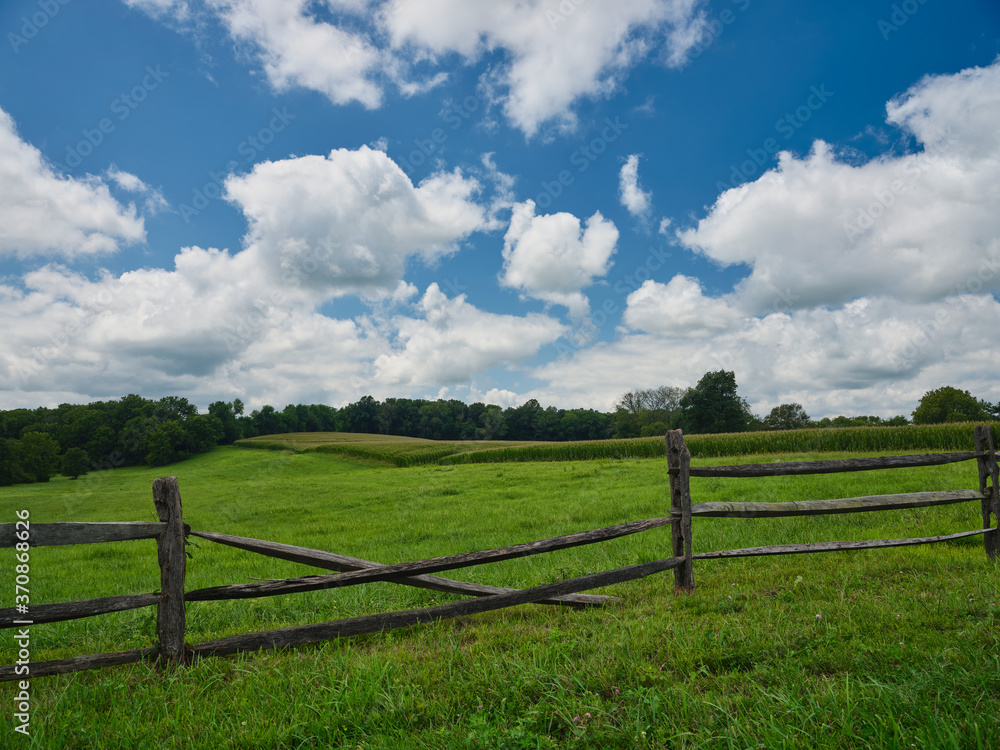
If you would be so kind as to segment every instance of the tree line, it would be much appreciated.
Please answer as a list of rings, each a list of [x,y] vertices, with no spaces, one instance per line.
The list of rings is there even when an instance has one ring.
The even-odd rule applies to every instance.
[[[162,466],[246,437],[297,432],[352,432],[396,435],[442,440],[525,440],[558,441],[604,439],[614,435],[613,416],[596,410],[544,408],[533,398],[521,406],[504,408],[481,403],[467,404],[461,401],[394,398],[378,401],[370,395],[339,409],[325,405],[287,405],[281,412],[268,404],[247,414],[242,400],[212,402],[204,415],[185,398],[172,396],[154,400],[132,394],[117,400],[95,402],[85,405],[62,404],[57,407],[0,411],[0,486],[45,481],[59,473],[74,479],[90,471],[133,465]]]
[[[612,412],[544,407],[534,398],[517,407],[459,401],[392,398],[380,401],[368,395],[339,409],[325,405],[287,405],[281,412],[268,404],[247,414],[242,400],[212,402],[204,415],[184,397],[170,396],[154,400],[131,394],[120,399],[80,405],[62,404],[57,407],[0,411],[0,486],[28,482],[45,482],[58,473],[75,478],[89,471],[132,465],[162,466],[243,438],[294,432],[346,432],[393,435],[442,440],[575,441],[660,435],[679,427],[689,434],[820,427],[907,425],[911,421],[902,415],[884,420],[876,416],[838,417],[812,421],[799,403],[780,404],[763,418],[754,415],[739,393],[734,372],[720,371],[706,373],[693,388],[662,387],[630,391],[620,396]],[[988,421],[1000,417],[1000,404],[994,405],[950,386],[927,392],[911,415],[914,424],[956,421]]]
[[[826,417],[817,421],[810,418],[800,403],[786,403],[775,406],[764,418],[753,414],[746,401],[739,395],[734,371],[718,371],[705,374],[694,388],[685,389],[663,386],[653,389],[631,391],[622,395],[615,404],[615,436],[620,437],[634,437],[665,434],[667,430],[682,429],[689,434],[753,431],[870,426],[876,427],[975,421],[989,421],[1000,419],[1000,401],[996,404],[974,397],[968,391],[946,386],[925,393],[909,419],[902,414],[886,419],[874,415]]]
[[[165,465],[205,451],[222,442],[225,433],[222,421],[211,413],[203,415],[185,398],[170,396],[155,401],[133,394],[116,401],[95,402],[85,405],[62,404],[55,408],[18,409],[0,412],[0,486],[18,483],[45,482],[59,472],[74,479],[90,471],[133,465]]]

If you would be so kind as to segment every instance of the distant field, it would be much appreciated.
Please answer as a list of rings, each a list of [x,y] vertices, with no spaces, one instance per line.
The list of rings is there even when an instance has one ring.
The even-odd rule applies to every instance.
[[[664,437],[563,442],[485,441],[438,441],[396,436],[332,432],[279,434],[239,440],[237,446],[299,452],[314,451],[363,459],[398,466],[410,466],[423,464],[500,463],[515,461],[552,461],[665,457]],[[895,427],[868,427],[759,432],[684,436],[693,457],[718,457],[800,452],[972,451],[972,424],[968,423]],[[994,440],[1000,446],[1000,425],[993,424]]]
[[[583,611],[533,605],[279,652],[206,660],[168,675],[137,665],[32,680],[32,737],[11,747],[112,750],[125,747],[400,750],[570,748],[897,748],[994,750],[1000,742],[1000,565],[986,561],[981,538],[935,546],[695,563],[696,591],[674,596],[671,572],[593,592],[621,597],[621,604]],[[16,509],[30,509],[31,522],[155,520],[150,486],[157,475],[178,475],[185,519],[193,528],[269,539],[388,563],[495,547],[665,514],[669,506],[665,461],[631,459],[465,465],[421,465],[405,468],[311,450],[326,445],[392,449],[447,447],[426,440],[339,435],[270,436],[275,452],[222,447],[165,468],[128,467],[71,480],[0,488],[0,505],[10,522]],[[934,535],[981,527],[978,503],[812,518],[695,519],[694,553],[767,544]],[[458,597],[384,582],[355,587],[233,602],[196,602],[187,609],[189,643],[246,632],[446,603]],[[31,603],[156,591],[160,583],[153,541],[31,549]],[[903,470],[760,479],[693,478],[694,502],[741,500],[766,502],[979,487],[975,462]],[[525,587],[670,556],[670,530],[663,528],[605,543],[456,571],[448,577],[501,586]],[[37,660],[147,647],[155,640],[154,611],[150,608],[31,627],[31,654]],[[191,538],[187,589],[321,572]],[[696,465],[818,458],[816,453],[703,459],[694,448]],[[9,732],[14,685],[4,683],[0,732]],[[13,638],[0,635],[0,664],[16,660]]]
[[[439,441],[399,436],[330,432],[292,433],[263,436],[237,441],[237,446],[275,450],[289,450],[295,452],[317,452],[399,466],[408,466],[438,462],[444,459],[464,454],[488,450],[519,448],[541,444],[527,441]]]

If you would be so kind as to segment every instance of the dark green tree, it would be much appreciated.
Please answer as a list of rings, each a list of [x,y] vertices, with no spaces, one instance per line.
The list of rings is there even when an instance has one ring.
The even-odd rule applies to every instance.
[[[82,446],[90,456],[94,457],[95,462],[100,462],[104,460],[114,452],[118,444],[117,436],[109,424],[101,424],[92,433],[86,443]]]
[[[308,431],[305,425],[300,422],[300,414],[295,404],[289,404],[281,411],[281,419],[284,425],[283,432],[303,432]]]
[[[187,454],[195,454],[204,452],[219,444],[224,435],[224,429],[221,421],[214,415],[209,414],[205,415],[196,415],[180,423],[185,434],[185,438],[181,447]]]
[[[238,417],[243,414],[244,407],[240,399],[236,399],[231,403],[220,401],[214,402],[208,406],[208,413],[218,418],[222,424],[223,436],[219,443],[226,445],[231,444],[242,437],[241,426]]]
[[[145,445],[147,452],[145,458],[146,463],[151,466],[159,466],[171,463],[187,458],[189,454],[184,447],[188,437],[186,432],[179,422],[175,420],[160,422],[152,431]]]
[[[9,486],[21,481],[23,473],[20,460],[20,443],[16,440],[0,437],[0,486]]]
[[[925,393],[912,415],[914,424],[931,424],[947,422],[980,421],[990,421],[993,417],[993,410],[991,405],[974,397],[968,391],[946,386]]]
[[[187,398],[172,396],[167,396],[157,401],[152,413],[160,420],[178,420],[182,421],[194,416],[197,414],[197,407],[189,402]]]
[[[734,371],[719,371],[706,373],[694,388],[688,391],[680,401],[681,412],[681,424],[684,430],[690,434],[736,432],[746,431],[753,422],[753,417],[745,400],[739,396]]]
[[[166,424],[166,422],[159,422],[151,416],[135,416],[127,421],[119,433],[116,447],[110,455],[111,463],[117,465],[141,465],[149,451],[149,441],[151,436],[160,424]]]
[[[377,434],[379,429],[379,422],[380,404],[370,395],[366,395],[357,402],[349,405],[342,410],[345,424],[343,429],[347,432]]]
[[[489,440],[495,440],[502,439],[506,434],[506,426],[503,411],[499,406],[494,405],[490,405],[483,410],[478,417],[477,422],[479,426],[477,434],[480,439]]]
[[[800,403],[788,403],[774,407],[763,421],[764,428],[770,430],[781,430],[802,429],[814,424]]]
[[[30,481],[47,482],[57,472],[60,447],[56,440],[49,435],[41,432],[26,432],[20,440],[21,458],[21,464],[24,472],[32,478]]]
[[[530,440],[535,439],[535,421],[542,408],[536,399],[529,399],[526,403],[518,407],[508,408],[504,414],[507,431],[506,440]]]
[[[628,437],[662,435],[679,425],[681,413],[681,401],[687,391],[681,388],[665,386],[655,388],[630,391],[622,395],[615,404],[614,420],[616,437]]]
[[[259,410],[254,410],[250,415],[256,435],[265,435],[280,434],[286,432],[284,423],[279,413],[277,413],[273,406],[265,405]]]
[[[75,479],[87,473],[90,466],[90,457],[84,449],[77,447],[72,447],[62,457],[60,465],[60,473],[65,476]]]

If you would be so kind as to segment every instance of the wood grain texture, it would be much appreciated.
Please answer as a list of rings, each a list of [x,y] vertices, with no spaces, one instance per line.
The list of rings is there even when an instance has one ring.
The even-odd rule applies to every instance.
[[[919,538],[854,541],[843,541],[779,545],[695,554],[694,558],[703,560],[741,557],[829,552],[884,548],[934,543],[948,541],[983,534],[988,530],[975,530],[948,535]]]
[[[695,587],[692,559],[692,537],[690,479],[690,453],[683,439],[683,434],[681,430],[668,431],[665,438],[667,455],[671,506],[671,513],[680,519],[672,528],[672,549],[674,557],[683,557],[686,562],[674,569],[675,592],[692,592]]]
[[[957,490],[953,491],[936,491],[809,501],[794,501],[778,503],[750,502],[714,502],[694,504],[691,508],[692,515],[696,517],[739,518],[759,518],[822,515],[926,507],[982,500],[983,493],[973,490]]]
[[[690,467],[690,477],[758,477],[820,474],[939,465],[975,459],[981,454],[975,452],[949,453],[843,459],[834,459],[818,461],[784,462],[707,467]],[[669,469],[671,474],[675,474],[675,469]]]
[[[0,609],[0,629],[18,627],[23,627],[15,624],[17,620],[31,620],[33,624],[38,624],[83,618],[113,612],[129,610],[159,604],[162,595],[158,593],[144,593],[146,594],[127,595],[49,604],[30,605],[26,614],[19,614],[15,608]]]
[[[365,616],[302,626],[278,629],[218,639],[191,646],[193,656],[234,654],[238,652],[277,649],[341,637],[374,632],[480,613],[535,602],[592,588],[633,580],[670,569],[683,562],[683,558],[670,558],[584,576],[509,593],[457,602],[421,609]]]
[[[161,571],[161,600],[158,606],[157,626],[160,660],[169,663],[183,662],[185,658],[185,597],[184,590],[186,566],[185,537],[179,488],[177,477],[160,477],[153,482],[153,497],[157,515],[167,526],[158,538],[158,560]]]
[[[403,578],[544,553],[608,540],[675,523],[675,519],[670,516],[631,522],[614,526],[494,549],[439,557],[329,575],[315,575],[249,584],[238,584],[194,590],[184,595],[187,601],[223,600],[278,595],[354,585],[379,581],[398,581]]]
[[[981,505],[983,528],[996,528],[1000,523],[1000,479],[992,432],[989,425],[979,425],[974,428],[975,449],[983,454],[977,461],[980,484],[980,489],[984,496]],[[984,548],[989,559],[994,559],[1000,556],[1000,532],[995,531],[984,535]]]
[[[28,542],[30,546],[45,546],[98,543],[156,538],[166,527],[165,523],[149,522],[73,522],[39,523],[31,522],[28,530]],[[22,539],[15,537],[15,523],[1,523],[0,528],[0,548],[11,548]],[[25,531],[22,527],[16,531]]]
[[[74,657],[60,660],[40,662],[32,662],[28,665],[30,678],[95,669],[144,661],[152,662],[157,656],[157,648],[149,648],[127,651]],[[16,664],[0,667],[0,682],[23,680],[26,676],[15,673]]]
[[[264,555],[313,566],[342,572],[380,568],[380,563],[324,551],[268,541],[211,532],[191,532],[194,536]],[[418,575],[399,579],[396,583],[420,588],[470,596],[486,596],[517,591],[518,589],[491,586],[460,581],[429,575]],[[602,605],[619,600],[615,597],[579,594],[570,595],[541,600],[535,603],[582,607]]]

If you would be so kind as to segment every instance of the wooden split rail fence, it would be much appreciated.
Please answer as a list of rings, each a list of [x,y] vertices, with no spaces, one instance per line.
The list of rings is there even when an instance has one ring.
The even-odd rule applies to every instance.
[[[579,592],[637,579],[673,568],[676,592],[694,590],[693,561],[736,557],[858,550],[940,542],[984,534],[986,554],[993,560],[1000,552],[996,521],[1000,516],[1000,482],[991,429],[980,425],[974,430],[975,450],[970,452],[693,468],[680,430],[666,436],[671,505],[670,515],[500,548],[390,565],[302,547],[218,533],[193,531],[183,522],[180,495],[176,477],[158,478],[153,485],[154,503],[160,522],[32,524],[26,535],[12,523],[0,524],[0,548],[13,547],[26,536],[30,546],[156,539],[161,576],[160,592],[30,606],[29,613],[0,608],[0,628],[14,628],[157,605],[157,647],[28,664],[31,678],[143,661],[165,664],[187,663],[193,658],[279,648],[408,626],[530,603],[585,607],[617,601],[614,597],[586,595]],[[935,537],[781,545],[692,554],[692,520],[697,517],[750,518],[834,514],[934,506],[979,500],[984,528]],[[374,582],[385,581],[474,597],[428,608],[350,618],[221,638],[192,646],[185,643],[185,602],[270,596]],[[975,459],[979,469],[979,490],[938,491],[827,500],[774,503],[732,502],[691,503],[690,477],[753,477],[816,474],[936,465]],[[522,590],[487,586],[437,577],[435,573],[604,541],[668,525],[672,527],[672,557],[592,574]],[[188,534],[252,552],[338,572],[185,591],[185,538]],[[0,681],[23,679],[10,664],[0,668]]]

